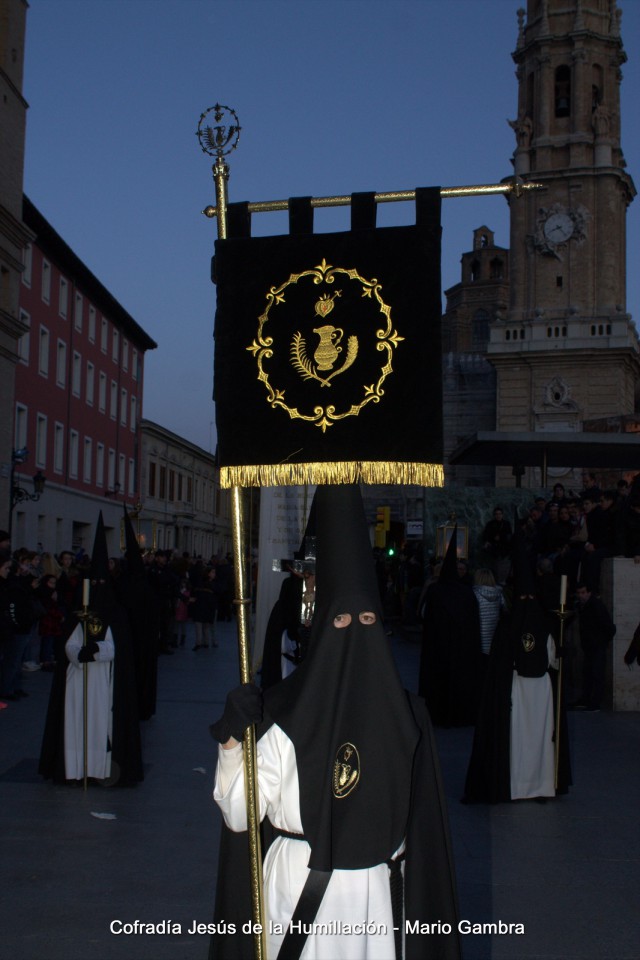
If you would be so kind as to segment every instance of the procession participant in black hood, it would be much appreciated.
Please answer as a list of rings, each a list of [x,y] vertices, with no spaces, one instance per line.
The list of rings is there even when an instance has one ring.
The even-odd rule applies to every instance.
[[[460,580],[458,571],[456,526],[449,542],[438,580],[429,586],[426,592],[423,610],[423,639],[418,691],[425,699],[432,722],[436,725],[445,727],[469,725],[475,723],[481,690],[482,656],[479,609],[472,586]]]
[[[88,777],[108,784],[133,785],[143,778],[140,740],[130,635],[125,613],[116,600],[109,579],[108,554],[103,520],[101,512],[97,524],[90,570],[89,619],[87,623],[87,642],[84,644],[84,623],[75,617],[65,647],[66,658],[61,657],[54,674],[38,771],[46,778],[56,782],[77,781],[84,778],[84,664],[87,664],[88,747],[86,773]]]
[[[154,591],[149,581],[133,526],[125,505],[124,510],[125,543],[126,550],[124,567],[117,585],[117,598],[127,613],[131,635],[135,673],[135,679],[139,716],[140,720],[146,720],[153,716],[156,710],[158,643],[160,619]]]
[[[289,675],[305,658],[308,648],[311,621],[315,605],[315,498],[314,494],[301,546],[288,566],[289,574],[282,583],[278,599],[273,607],[266,627],[261,670],[261,688],[265,690]]]
[[[499,626],[492,644],[487,674],[466,781],[464,800],[468,802],[497,802],[510,800],[548,798],[567,791],[571,782],[566,717],[562,716],[560,727],[560,748],[557,791],[555,784],[555,745],[558,662],[554,638],[550,633],[549,615],[536,596],[535,580],[520,531],[520,525],[516,524],[513,562],[514,578],[512,607],[510,613]]]
[[[280,956],[367,958],[376,960],[459,957],[455,888],[443,798],[429,723],[423,703],[403,690],[383,627],[378,589],[361,497],[357,487],[320,487],[316,493],[317,527],[317,595],[308,655],[291,676],[264,694],[264,722],[258,744],[261,816],[266,813],[277,834],[264,861],[264,887],[268,922],[267,957],[276,958],[286,935]],[[214,796],[231,830],[246,830],[241,737],[243,727],[260,715],[260,693],[248,684],[229,695],[223,717],[211,729],[221,744]],[[314,885],[323,880],[324,891],[315,900],[309,935],[296,945],[287,929]],[[451,933],[426,937],[406,932],[403,917],[410,923],[451,923]],[[212,957],[243,956],[238,938],[213,936]],[[223,900],[218,899],[218,920],[225,920]],[[404,906],[401,889],[403,860],[405,885]]]

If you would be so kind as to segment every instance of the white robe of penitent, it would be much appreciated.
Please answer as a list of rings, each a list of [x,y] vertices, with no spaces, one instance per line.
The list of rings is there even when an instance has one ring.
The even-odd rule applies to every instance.
[[[552,682],[547,672],[541,677],[522,677],[514,671],[512,681],[511,702],[510,756],[511,800],[555,796],[555,755],[554,732],[555,726]],[[558,666],[553,638],[549,635],[547,643],[549,662],[554,669]]]
[[[107,779],[111,772],[111,754],[113,679],[113,664],[115,649],[111,629],[107,628],[105,638],[98,642],[98,651],[94,656],[94,661],[87,664],[87,776],[98,779]],[[83,626],[78,624],[66,643],[65,649],[69,663],[66,676],[65,703],[65,775],[68,780],[84,779],[84,664],[78,661],[78,655],[83,645]]]
[[[388,867],[383,863],[367,869],[353,870],[334,870],[314,922],[314,933],[308,937],[301,955],[302,960],[388,960],[395,955],[393,920]],[[302,833],[298,778],[294,744],[275,723],[258,742],[258,783],[261,820],[266,814],[274,826],[292,833]],[[272,960],[276,957],[307,877],[310,848],[307,842],[278,836],[268,850],[264,864],[264,895],[267,924],[267,959]],[[242,744],[228,750],[219,749],[214,796],[228,827],[235,832],[247,829],[242,751]],[[345,933],[346,925],[363,924],[363,932]]]

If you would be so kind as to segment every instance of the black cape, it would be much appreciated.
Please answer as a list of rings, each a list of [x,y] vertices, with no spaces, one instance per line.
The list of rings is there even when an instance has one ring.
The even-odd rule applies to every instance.
[[[480,621],[478,604],[471,586],[460,582],[438,580],[426,590],[423,612],[423,639],[418,688],[420,695],[424,697],[433,723],[438,726],[448,727],[469,725],[475,723],[480,695],[481,661]]]

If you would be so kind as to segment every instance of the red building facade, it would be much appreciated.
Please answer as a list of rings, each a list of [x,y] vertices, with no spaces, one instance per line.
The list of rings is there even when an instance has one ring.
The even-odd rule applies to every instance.
[[[26,251],[20,298],[20,319],[30,329],[19,342],[19,361],[16,369],[14,450],[29,450],[24,463],[16,463],[15,483],[29,491],[34,473],[40,470],[46,477],[46,489],[38,502],[22,501],[14,506],[12,540],[14,547],[42,545],[43,550],[90,549],[98,513],[102,508],[112,553],[117,553],[122,502],[135,503],[139,498],[139,425],[141,421],[145,351],[157,346],[60,237],[33,204],[24,197],[23,219],[37,237]]]

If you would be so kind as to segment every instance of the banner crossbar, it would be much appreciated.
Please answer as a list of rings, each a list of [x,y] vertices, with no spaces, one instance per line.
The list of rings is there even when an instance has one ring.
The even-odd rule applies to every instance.
[[[517,197],[521,196],[523,192],[543,188],[543,183],[514,180],[505,183],[495,184],[448,187],[442,187],[439,192],[442,198],[454,198],[491,195],[507,195],[512,194]],[[269,201],[248,202],[247,208],[249,213],[259,213],[281,211],[287,210],[289,206],[289,200],[273,200]],[[317,197],[309,199],[312,208],[347,206],[351,204],[351,194],[340,196]],[[407,201],[415,200],[416,194],[415,190],[376,193],[374,197],[375,203],[383,203]],[[218,215],[218,206],[207,206],[202,212],[207,217],[211,219]]]

